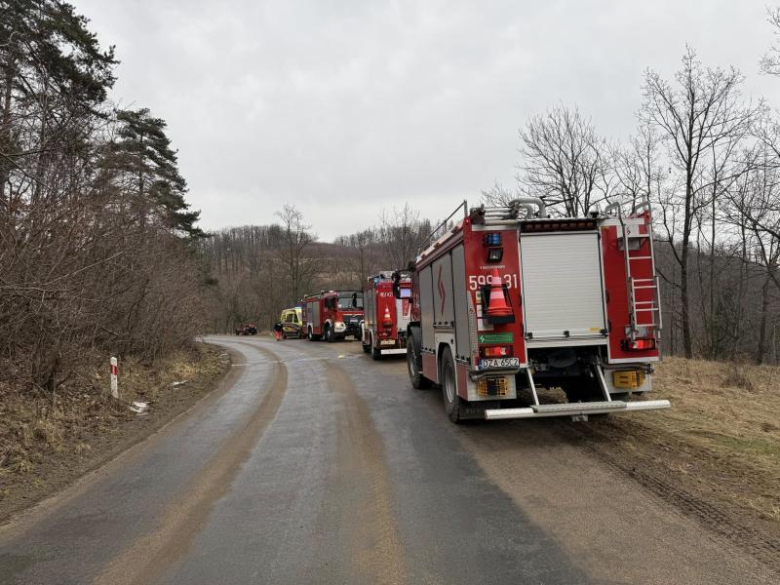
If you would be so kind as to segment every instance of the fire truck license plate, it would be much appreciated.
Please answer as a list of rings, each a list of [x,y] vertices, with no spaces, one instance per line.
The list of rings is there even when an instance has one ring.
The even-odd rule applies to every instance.
[[[519,367],[519,358],[515,357],[509,357],[507,358],[485,359],[481,359],[481,369],[498,368],[504,368]]]
[[[390,339],[392,340],[382,340],[380,341],[380,345],[395,345],[395,340]]]

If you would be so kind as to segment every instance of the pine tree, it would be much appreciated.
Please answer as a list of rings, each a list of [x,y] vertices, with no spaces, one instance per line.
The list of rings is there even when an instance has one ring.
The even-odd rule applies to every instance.
[[[178,158],[165,131],[167,125],[163,119],[153,117],[147,108],[117,111],[116,116],[119,123],[118,138],[112,145],[114,154],[124,162],[127,171],[134,175],[136,208],[140,225],[144,228],[150,220],[157,220],[163,227],[185,233],[191,238],[199,238],[205,235],[196,225],[200,212],[191,210],[185,199],[187,185],[178,168]]]
[[[76,190],[71,177],[64,177],[52,170],[83,156],[109,89],[115,81],[113,70],[117,62],[112,48],[102,52],[95,35],[87,29],[88,20],[77,14],[70,4],[52,0],[0,0],[0,222],[9,221],[27,205],[33,207],[46,197],[61,197]],[[52,183],[55,178],[61,182],[56,188]]]

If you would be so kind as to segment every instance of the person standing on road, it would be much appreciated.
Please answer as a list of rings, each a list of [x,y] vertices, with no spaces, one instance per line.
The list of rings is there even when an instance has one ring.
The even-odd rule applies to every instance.
[[[282,333],[283,329],[282,324],[281,322],[276,322],[273,328],[276,341],[280,341],[282,338]]]

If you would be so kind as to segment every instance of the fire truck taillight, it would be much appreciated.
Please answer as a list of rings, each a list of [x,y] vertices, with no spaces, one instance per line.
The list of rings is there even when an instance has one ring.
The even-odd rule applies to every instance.
[[[624,340],[622,344],[624,350],[633,351],[643,351],[652,350],[656,348],[656,342],[654,338],[642,338],[633,340],[628,339]]]
[[[512,346],[492,346],[490,347],[481,347],[481,354],[483,358],[494,358],[512,356]]]

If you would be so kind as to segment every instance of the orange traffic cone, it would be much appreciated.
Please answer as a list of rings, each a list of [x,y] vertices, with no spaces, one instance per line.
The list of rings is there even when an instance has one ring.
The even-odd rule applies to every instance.
[[[493,268],[490,280],[491,287],[488,307],[486,312],[489,317],[502,317],[512,315],[513,311],[507,304],[503,291],[502,282],[497,269]]]
[[[392,318],[388,307],[386,307],[382,321],[383,326],[386,328],[392,328],[393,324]]]

